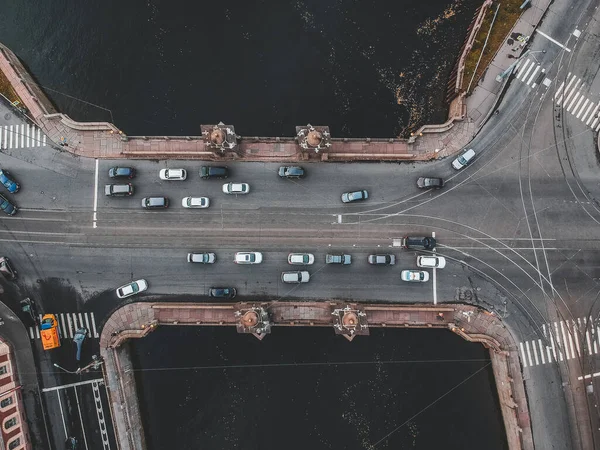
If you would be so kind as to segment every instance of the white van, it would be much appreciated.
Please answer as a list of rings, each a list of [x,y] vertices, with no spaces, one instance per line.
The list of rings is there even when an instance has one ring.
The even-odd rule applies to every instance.
[[[465,149],[452,163],[453,169],[459,170],[463,168],[469,164],[474,159],[475,155],[475,151],[472,149]]]

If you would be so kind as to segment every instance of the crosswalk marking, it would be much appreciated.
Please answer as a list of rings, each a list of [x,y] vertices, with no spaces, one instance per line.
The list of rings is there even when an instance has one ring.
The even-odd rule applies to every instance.
[[[520,354],[523,367],[531,367],[556,362],[566,361],[584,356],[591,356],[600,354],[600,320],[597,324],[593,317],[581,317],[576,319],[552,322],[541,326],[541,335],[524,342],[519,343]]]
[[[536,75],[541,77],[545,73],[545,69],[542,69],[541,65],[528,58],[523,61],[519,61],[515,69],[516,78],[532,88],[538,84],[534,82]]]
[[[46,146],[46,137],[36,125],[30,124],[22,124],[20,125],[10,125],[0,126],[0,147],[7,149],[30,148],[42,146]]]
[[[87,329],[89,338],[99,338],[93,313],[89,313],[53,313],[57,318],[59,328],[62,340],[68,338],[72,339],[76,330],[83,327]],[[38,327],[29,327],[30,339],[39,339],[40,335]],[[40,321],[42,317],[40,314]]]
[[[567,76],[567,84],[563,81],[554,96],[555,106],[561,106],[578,119],[582,121],[587,126],[589,126],[597,132],[600,131],[600,119],[598,111],[600,106],[600,102],[596,103],[596,100],[588,98],[581,90],[585,88],[585,84],[579,84],[583,81],[570,73]]]

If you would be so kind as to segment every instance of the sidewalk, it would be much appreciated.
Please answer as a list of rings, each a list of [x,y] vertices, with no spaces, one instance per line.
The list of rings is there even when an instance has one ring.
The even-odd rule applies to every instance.
[[[78,122],[56,111],[21,63],[11,50],[0,44],[0,67],[28,109],[31,118],[57,146],[63,143],[63,149],[81,156],[93,158],[190,159],[211,160],[278,161],[373,161],[423,161],[451,156],[467,146],[495,109],[500,95],[506,84],[497,82],[495,76],[508,68],[524,50],[512,51],[518,42],[511,45],[505,43],[499,50],[471,95],[465,99],[461,94],[450,106],[449,120],[443,124],[422,126],[411,139],[332,139],[331,145],[327,150],[317,153],[311,150],[304,151],[291,138],[245,138],[240,141],[237,150],[223,153],[207,148],[203,136],[190,136],[128,137],[113,124],[102,122]],[[509,34],[518,32],[526,36],[532,35],[552,0],[533,0],[533,6],[524,12]]]

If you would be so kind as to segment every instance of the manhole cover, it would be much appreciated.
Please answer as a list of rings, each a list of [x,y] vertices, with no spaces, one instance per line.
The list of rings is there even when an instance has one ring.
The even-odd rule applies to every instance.
[[[4,116],[4,119],[7,120],[11,119],[12,115],[10,113],[6,113]]]

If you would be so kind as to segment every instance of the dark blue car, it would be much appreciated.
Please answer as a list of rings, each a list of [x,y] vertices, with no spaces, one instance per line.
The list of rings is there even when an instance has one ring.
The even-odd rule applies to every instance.
[[[110,167],[108,174],[110,178],[126,178],[131,179],[135,177],[136,173],[135,169],[132,167],[112,167],[111,169]]]
[[[0,181],[4,186],[10,193],[16,193],[20,190],[20,185],[10,177],[10,174],[6,171],[0,170]]]
[[[4,196],[0,195],[0,209],[4,211],[7,214],[11,216],[17,213],[17,207],[7,200]]]

